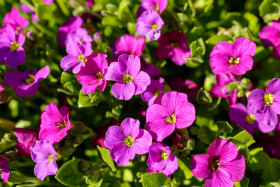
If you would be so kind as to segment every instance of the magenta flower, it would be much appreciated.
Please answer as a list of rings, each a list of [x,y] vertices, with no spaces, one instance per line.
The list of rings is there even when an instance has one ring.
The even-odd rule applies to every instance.
[[[111,63],[105,76],[105,80],[118,81],[112,87],[112,92],[114,96],[115,97],[120,100],[127,100],[131,99],[133,95],[135,95],[140,94],[144,92],[151,81],[149,76],[146,72],[140,71],[141,66],[139,57],[131,55],[123,54],[118,57],[118,62],[115,62]]]
[[[25,158],[29,158],[31,154],[31,151],[35,145],[37,138],[37,132],[29,129],[21,128],[16,128],[15,127],[14,132],[18,140],[17,144],[15,145],[15,149],[17,153],[21,155],[27,157]]]
[[[24,64],[24,63],[26,59],[25,52],[22,46],[23,45],[25,41],[25,37],[22,34],[16,35],[13,29],[10,25],[7,25],[6,28],[7,32],[0,35],[0,62],[5,62],[5,64],[9,67],[13,68],[18,66]]]
[[[188,95],[174,91],[169,91],[164,94],[161,99],[161,104],[154,104],[150,106],[147,110],[146,121],[146,125],[147,129],[151,134],[155,140],[161,142],[165,138],[174,132],[175,128],[179,128],[180,129],[188,127],[194,122],[195,118],[195,109],[194,105],[188,102]]]
[[[63,70],[66,71],[72,67],[73,68],[72,71],[75,75],[76,74],[80,71],[81,67],[85,67],[85,63],[87,62],[87,57],[93,52],[91,43],[83,41],[81,43],[80,40],[77,38],[76,38],[68,41],[66,48],[68,55],[62,58],[60,64]]]
[[[37,72],[35,71],[37,70],[26,70],[25,72],[15,71],[17,70],[7,72],[5,76],[4,77],[4,83],[8,85],[14,89],[16,94],[21,97],[31,97],[35,95],[39,88],[39,81],[41,81],[45,79],[48,75],[50,71],[49,66],[46,66]]]
[[[159,81],[155,80],[152,80],[150,85],[147,88],[142,94],[141,96],[143,101],[149,102],[148,103],[149,106],[153,104],[154,104],[154,103],[157,98],[162,96],[163,95],[164,85],[162,85]]]
[[[69,119],[70,112],[68,107],[64,106],[59,109],[58,108],[56,103],[49,103],[41,115],[41,121],[39,135],[39,140],[46,140],[50,142],[53,146],[60,142],[66,135],[67,137],[67,132],[71,127],[71,123]]]
[[[110,150],[110,154],[112,158],[115,162],[121,166],[123,166],[128,165],[131,159],[134,159],[136,153],[137,154],[144,154],[148,152],[150,147],[152,143],[152,138],[150,134],[145,130],[143,129],[139,129],[140,125],[140,121],[132,118],[127,118],[122,121],[122,122],[120,127],[116,125],[114,126],[109,127],[106,133],[104,142],[106,147]]]
[[[230,72],[237,75],[242,75],[246,73],[246,71],[251,70],[253,66],[253,62],[252,55],[253,57],[256,51],[256,44],[248,39],[244,37],[240,37],[233,42],[233,44],[224,41],[220,42],[216,45],[214,47],[210,55],[210,60],[209,62],[212,70],[214,74],[222,74]]]
[[[278,123],[278,119],[277,114],[280,114],[280,79],[277,78],[273,78],[268,84],[265,90],[266,91],[264,91],[260,89],[255,89],[249,94],[248,99],[248,106],[250,110],[254,112],[256,116],[255,117],[259,124],[274,126]]]
[[[153,143],[151,147],[150,145],[149,152],[149,156],[147,162],[149,168],[153,170],[160,170],[166,175],[172,175],[178,168],[178,163],[177,158],[176,156],[171,154],[171,150],[170,147],[166,146],[164,146],[160,143]]]
[[[166,7],[168,3],[168,0],[141,0],[142,4],[141,6],[146,10],[154,10],[158,12],[159,13],[163,12],[163,11]]]
[[[158,40],[161,34],[161,28],[163,27],[164,23],[160,16],[156,11],[152,10],[147,10],[149,11],[145,11],[140,17],[138,17],[136,24],[136,30],[138,34],[142,36],[146,36],[146,38],[152,41],[153,40]]]
[[[32,150],[31,157],[34,162],[36,162],[35,168],[34,169],[34,173],[37,178],[43,181],[47,175],[56,175],[58,168],[56,161],[57,154],[55,150],[49,141],[36,141],[36,144]]]
[[[106,86],[107,82],[104,78],[104,76],[107,72],[108,64],[106,60],[107,56],[108,55],[100,53],[96,53],[89,56],[84,68],[83,66],[80,71],[77,75],[77,79],[82,85],[82,90],[85,94],[94,93],[97,87],[99,86],[99,91],[103,92]]]
[[[0,168],[1,172],[0,179],[2,179],[2,182],[5,183],[8,181],[10,173],[10,168],[6,160],[0,160]]]
[[[207,154],[194,155],[191,160],[191,170],[194,176],[198,178],[206,179],[205,182],[205,187],[232,187],[234,186],[233,182],[237,182],[241,180],[244,176],[245,168],[246,170],[245,160],[242,154],[238,152],[237,148],[231,141],[223,139],[217,139],[209,146]]]
[[[176,64],[181,66],[182,65],[186,63],[187,63],[186,57],[187,58],[191,56],[191,52],[189,47],[187,47],[187,39],[185,34],[184,33],[177,30],[178,31],[167,32],[160,37],[158,41],[159,45],[156,51],[156,56],[161,59],[170,59]]]
[[[77,29],[70,31],[67,35],[65,43],[67,47],[67,44],[69,41],[75,39],[73,38],[78,38],[80,43],[82,41],[88,42],[92,42],[93,40],[88,34],[87,30],[84,28],[77,28]]]

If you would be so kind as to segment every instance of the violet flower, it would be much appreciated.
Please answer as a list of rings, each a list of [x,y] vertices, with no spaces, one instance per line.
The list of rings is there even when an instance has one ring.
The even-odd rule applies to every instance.
[[[36,162],[35,168],[34,169],[34,173],[37,178],[43,181],[47,175],[56,175],[58,168],[56,161],[57,154],[55,150],[49,141],[36,141],[36,143],[33,149],[32,150],[31,157],[34,162]]]
[[[253,61],[252,57],[253,57],[256,51],[256,44],[248,39],[244,37],[240,37],[233,42],[233,44],[223,41],[215,45],[210,55],[210,60],[209,62],[212,70],[214,74],[222,74],[230,72],[237,75],[242,75],[246,73],[246,71],[251,70],[253,66]]]
[[[231,141],[223,139],[217,139],[213,142],[212,142],[208,149],[207,154],[194,155],[191,160],[191,170],[194,176],[198,178],[205,179],[205,187],[232,187],[234,186],[233,182],[241,181],[244,176],[245,168],[246,168],[244,156],[239,152],[238,152],[237,148]]]
[[[15,149],[17,153],[21,155],[27,157],[25,158],[29,158],[31,154],[31,151],[35,145],[37,138],[37,132],[29,129],[23,128],[16,128],[15,127],[14,132],[18,140],[17,144],[15,145]]]
[[[127,100],[131,99],[133,95],[135,95],[140,94],[144,92],[151,81],[149,76],[146,72],[140,71],[141,66],[139,57],[131,55],[123,54],[118,57],[118,62],[112,62],[108,68],[107,73],[105,76],[105,80],[118,81],[112,87],[112,92],[114,96],[115,97],[120,100]]]
[[[37,70],[26,70],[25,72],[15,71],[17,70],[7,72],[5,76],[4,77],[4,83],[8,85],[14,89],[16,94],[21,97],[31,97],[35,95],[39,88],[39,81],[41,81],[45,79],[48,75],[50,71],[49,66],[46,66],[37,72],[35,71]]]
[[[84,28],[78,28],[76,29],[71,31],[67,34],[65,42],[65,43],[67,47],[67,44],[69,41],[75,39],[73,38],[78,38],[80,42],[83,41],[88,42],[92,42],[93,40],[88,34],[87,30]]]
[[[150,78],[154,80],[158,80],[160,76],[160,69],[155,66],[154,65],[147,62],[142,58],[140,59],[141,61],[141,71],[143,71],[147,73],[150,77]]]
[[[175,155],[171,154],[171,150],[170,147],[166,146],[164,146],[160,143],[153,143],[151,147],[150,145],[149,152],[149,156],[147,162],[149,168],[153,170],[161,170],[161,172],[168,176],[173,174],[178,168],[178,163],[177,158]]]
[[[156,51],[156,56],[161,59],[170,59],[176,64],[181,66],[187,62],[186,58],[190,57],[191,53],[190,49],[187,45],[187,39],[185,34],[184,33],[177,30],[178,31],[167,32],[160,37],[158,41],[159,45]]]
[[[109,150],[110,148],[110,154],[112,158],[115,162],[121,166],[125,166],[128,165],[131,159],[134,159],[136,153],[137,154],[144,154],[148,152],[150,147],[152,143],[152,138],[150,134],[145,130],[143,129],[139,129],[140,125],[140,121],[132,118],[127,118],[122,121],[122,122],[120,127],[115,125],[108,128],[108,129],[105,136],[105,142],[104,140],[105,145]]]
[[[9,25],[6,26],[7,32],[0,35],[0,62],[5,62],[5,64],[9,67],[14,68],[20,65],[24,64],[24,63],[26,59],[25,52],[22,46],[23,45],[25,41],[25,37],[22,34],[16,35],[14,29]]]
[[[162,13],[165,9],[168,3],[168,0],[141,0],[142,4],[139,8],[137,14],[138,15],[142,15],[140,14],[147,10],[154,10],[158,12],[158,13]]]
[[[280,79],[276,78],[273,78],[268,84],[265,90],[266,91],[264,91],[260,89],[255,89],[249,94],[248,99],[248,105],[249,109],[255,113],[255,117],[259,124],[274,126],[278,124],[278,118],[277,114],[280,114]]]
[[[152,41],[153,40],[158,40],[161,34],[161,28],[163,27],[164,23],[160,16],[156,11],[152,10],[147,10],[149,11],[145,11],[140,17],[138,17],[136,24],[136,30],[138,34],[142,36],[146,36],[146,38]]]
[[[1,172],[0,179],[2,179],[2,182],[5,183],[8,181],[10,173],[10,168],[6,160],[0,160],[0,168]]]
[[[161,142],[165,138],[174,132],[175,128],[179,128],[180,129],[185,128],[191,126],[195,119],[195,109],[194,105],[188,102],[188,95],[174,91],[169,91],[164,94],[161,99],[161,104],[154,104],[150,106],[147,110],[146,121],[146,125],[147,129],[151,134],[155,140]]]
[[[153,104],[154,104],[154,103],[157,98],[162,96],[163,95],[164,85],[162,85],[159,81],[155,80],[152,80],[150,85],[147,88],[142,94],[141,96],[142,100],[148,102],[148,104],[149,106]]]
[[[41,121],[39,135],[39,140],[46,140],[50,142],[53,146],[60,142],[66,135],[67,137],[67,132],[71,127],[71,123],[69,119],[70,112],[68,107],[64,106],[59,109],[58,108],[56,103],[49,103],[41,115]]]
[[[103,92],[106,86],[107,82],[104,78],[104,76],[107,72],[108,64],[106,60],[107,56],[108,55],[100,53],[96,53],[89,56],[84,68],[83,66],[80,71],[77,75],[77,79],[82,85],[82,90],[85,94],[94,93],[97,87],[99,86],[99,91]]]
[[[72,67],[72,72],[75,74],[79,73],[80,69],[85,66],[85,64],[87,61],[87,57],[93,52],[91,43],[83,41],[81,43],[80,40],[77,38],[76,38],[68,41],[66,48],[67,53],[68,55],[62,58],[60,64],[63,70],[66,71]]]

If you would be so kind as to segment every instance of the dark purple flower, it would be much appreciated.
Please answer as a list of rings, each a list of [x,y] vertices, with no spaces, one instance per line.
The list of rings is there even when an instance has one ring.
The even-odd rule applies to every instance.
[[[140,61],[141,59],[141,70],[145,72],[149,75],[151,79],[155,80],[159,79],[160,75],[160,69],[155,66],[154,65],[147,62],[143,59],[141,57]]]
[[[27,158],[29,158],[32,150],[35,145],[37,138],[37,132],[29,129],[21,128],[16,128],[15,127],[14,132],[18,140],[17,144],[15,145],[15,149],[17,153],[26,157]]]
[[[115,125],[108,128],[108,129],[105,136],[105,145],[109,150],[110,148],[110,154],[112,158],[115,162],[121,166],[123,166],[128,165],[131,159],[134,159],[136,153],[137,154],[144,154],[148,152],[150,147],[152,143],[152,138],[150,134],[145,130],[143,129],[139,129],[140,125],[140,121],[132,118],[127,118],[122,121],[121,126],[121,127]]]
[[[208,149],[207,154],[194,155],[191,160],[191,170],[194,176],[198,178],[206,179],[205,182],[205,187],[232,187],[234,186],[233,182],[241,181],[244,176],[245,170],[246,169],[245,160],[242,154],[238,152],[237,148],[231,141],[223,139],[217,139],[213,142],[212,142]]]
[[[280,159],[280,138],[279,140],[280,135],[280,131],[275,131],[275,133],[273,135],[269,134],[263,134],[256,137],[257,148],[258,147],[264,148],[263,149],[263,151],[269,155],[272,158]]]
[[[185,93],[187,94],[189,98],[193,98],[196,99],[198,91],[199,91],[200,87],[200,86],[191,80],[185,80],[180,77],[176,77],[176,78],[167,79],[168,84],[172,90]]]
[[[0,160],[0,171],[1,169],[0,179],[2,179],[2,182],[5,183],[8,181],[10,173],[10,168],[6,160]]]
[[[39,88],[39,81],[41,81],[45,79],[48,75],[50,71],[49,66],[46,66],[37,72],[35,71],[37,70],[26,70],[25,72],[15,71],[17,70],[7,72],[5,76],[4,77],[4,83],[8,85],[13,88],[14,88],[16,94],[21,97],[31,97],[35,95]]]
[[[162,95],[163,95],[164,85],[162,85],[159,81],[155,80],[152,80],[150,85],[147,88],[142,94],[141,96],[143,101],[149,102],[148,103],[149,106],[153,104],[154,104],[154,103],[157,98],[158,97]]]
[[[43,181],[47,175],[56,175],[58,168],[56,161],[57,154],[55,150],[49,141],[36,141],[36,143],[33,149],[32,150],[31,157],[34,162],[36,162],[35,168],[34,169],[34,173],[37,178]]]
[[[149,152],[149,156],[147,162],[149,168],[153,170],[161,170],[161,172],[168,176],[168,175],[172,175],[178,168],[178,163],[177,158],[175,155],[171,154],[171,150],[170,147],[166,146],[164,146],[160,143],[153,143],[151,147],[150,145]]]
[[[159,45],[156,51],[156,54],[158,58],[163,59],[171,59],[175,64],[180,65],[187,63],[187,62],[186,58],[190,57],[191,53],[190,49],[187,45],[187,39],[185,34],[184,33],[177,30],[178,31],[167,32],[160,37],[158,41]]]
[[[145,11],[140,17],[138,17],[136,24],[136,30],[138,34],[142,36],[146,36],[146,38],[152,41],[153,40],[158,40],[161,34],[161,28],[163,27],[164,23],[160,16],[156,11],[152,10],[147,10],[149,11]]]
[[[16,67],[20,65],[24,64],[24,63],[26,59],[25,52],[22,46],[23,45],[25,41],[25,37],[22,34],[16,35],[13,29],[10,25],[8,25],[6,26],[7,32],[0,35],[0,62],[5,62],[6,65],[12,68]]]

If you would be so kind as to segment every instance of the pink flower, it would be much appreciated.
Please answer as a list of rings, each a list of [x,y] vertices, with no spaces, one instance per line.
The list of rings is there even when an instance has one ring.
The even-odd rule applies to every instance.
[[[106,60],[107,56],[108,55],[100,53],[97,53],[90,55],[87,60],[84,67],[82,67],[80,71],[77,75],[77,79],[82,85],[82,90],[85,94],[94,93],[97,87],[99,86],[99,91],[103,92],[106,86],[107,82],[104,78],[104,76],[107,72],[108,64]]]
[[[244,176],[245,168],[246,168],[244,156],[239,152],[238,152],[237,148],[231,141],[223,139],[217,139],[209,146],[207,154],[194,155],[191,161],[191,170],[194,176],[198,178],[206,179],[205,182],[205,187],[232,187],[234,186],[233,182],[237,182],[241,180]]]
[[[162,96],[163,95],[164,85],[163,85],[158,81],[156,80],[152,80],[151,83],[145,91],[146,92],[143,92],[141,96],[143,101],[149,102],[148,103],[149,106],[153,104],[154,104],[154,103],[157,98]]]
[[[118,81],[112,87],[112,92],[114,96],[118,99],[123,100],[127,100],[131,99],[133,95],[135,95],[140,94],[144,92],[151,81],[149,76],[146,72],[140,71],[141,66],[139,57],[131,55],[123,54],[118,58],[118,62],[115,62],[111,63],[109,67],[105,76],[105,80]]]
[[[14,131],[15,134],[18,139],[18,143],[15,146],[16,152],[20,154],[21,155],[26,156],[24,157],[29,158],[31,154],[31,151],[35,145],[37,138],[37,132],[29,129],[21,128],[15,128]]]
[[[45,110],[41,115],[41,122],[39,134],[39,140],[46,140],[50,142],[53,146],[57,144],[59,142],[67,135],[67,131],[71,128],[71,123],[69,119],[70,111],[69,113],[69,108],[64,106],[60,108],[60,111],[58,108],[56,103],[48,103],[50,104],[46,106]]]
[[[158,12],[158,13],[162,13],[165,9],[168,3],[168,0],[141,0],[142,4],[138,9],[137,12],[137,17],[141,16],[141,14],[147,10],[154,10]]]
[[[175,128],[179,128],[180,129],[188,127],[194,122],[195,118],[195,109],[194,105],[188,102],[188,95],[174,91],[169,91],[164,94],[161,99],[161,104],[154,104],[150,106],[147,110],[146,121],[146,125],[147,129],[151,134],[155,140],[161,142],[165,138],[174,132]]]
[[[147,73],[150,77],[150,78],[155,80],[159,79],[160,75],[160,69],[155,66],[154,65],[147,62],[142,58],[141,59],[141,70]]]
[[[8,181],[10,173],[10,168],[6,160],[0,160],[0,171],[1,169],[0,180],[1,178],[3,183],[9,182]]]
[[[176,64],[181,66],[182,65],[186,63],[187,63],[186,57],[187,58],[191,56],[191,52],[189,47],[187,47],[187,39],[185,34],[184,33],[177,30],[178,31],[167,32],[160,37],[158,41],[159,45],[156,51],[156,56],[161,59],[170,59]]]
[[[238,75],[242,75],[246,73],[246,71],[251,70],[253,66],[253,61],[252,57],[253,57],[256,51],[256,44],[248,39],[244,37],[240,37],[233,42],[233,44],[224,41],[220,42],[215,46],[214,47],[210,55],[210,60],[209,62],[212,70],[214,74],[222,74],[230,72],[231,73]]]

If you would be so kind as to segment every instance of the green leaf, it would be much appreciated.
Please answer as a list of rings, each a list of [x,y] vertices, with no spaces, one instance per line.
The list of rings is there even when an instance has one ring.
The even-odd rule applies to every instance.
[[[56,2],[61,10],[65,16],[69,16],[70,14],[71,13],[67,10],[70,8],[66,7],[66,5],[68,1],[69,0],[56,0]]]
[[[271,161],[273,161],[264,169],[263,173],[262,178],[265,182],[280,182],[279,174],[280,168],[280,161],[276,159],[272,159]]]
[[[243,130],[243,131],[239,133],[233,137],[230,138],[230,139],[238,148],[242,146],[244,146],[248,147],[254,143],[255,143],[255,141],[252,136],[253,135],[249,134],[246,130]]]
[[[216,123],[218,127],[220,129],[218,130],[223,129],[224,129],[224,132],[228,133],[232,133],[233,128],[232,127],[228,122],[223,121],[220,121],[216,122]]]
[[[215,35],[211,37],[207,40],[206,41],[205,43],[209,45],[216,45],[218,42],[223,41],[228,41],[230,39],[229,36],[223,35]]]
[[[171,187],[171,181],[167,176],[162,173],[147,173],[142,176],[142,183],[143,187]]]
[[[232,25],[232,21],[235,20],[239,20],[241,16],[241,13],[239,12],[228,12],[224,18],[223,21],[223,25],[227,26],[231,26]]]
[[[250,151],[250,157],[251,157],[248,163],[247,162],[247,167],[251,169],[253,171],[259,170],[263,170],[265,167],[271,163],[271,159],[269,157],[263,150],[263,148],[255,148]]]
[[[272,20],[277,20],[280,16],[280,7],[277,1],[275,0],[264,0],[259,7],[259,12],[261,17],[263,17],[264,21],[267,23],[271,21]]]
[[[203,126],[199,129],[198,134],[198,138],[203,142],[208,145],[210,145],[216,138],[216,132],[215,132],[211,130],[206,126]]]
[[[42,182],[38,179],[34,177],[29,177],[22,174],[16,171],[11,171],[9,177],[9,182],[13,183],[15,185],[19,185],[23,183],[24,183],[35,184],[33,185],[37,184],[37,185],[41,183]]]
[[[111,157],[110,155],[110,151],[108,149],[102,148],[98,146],[97,145],[98,152],[99,150],[100,155],[99,155],[102,160],[111,168],[114,173],[116,170],[114,163],[114,162]]]
[[[249,185],[249,179],[248,178],[244,176],[242,180],[238,182],[236,182],[234,183],[234,187],[248,187]]]
[[[52,4],[47,4],[41,3],[36,5],[36,13],[39,19],[42,20],[50,20],[54,18],[55,18],[55,16],[54,12],[57,8],[55,4],[54,3]]]
[[[71,74],[66,72],[62,72],[61,76],[61,80],[60,78],[62,84],[66,84],[64,83],[71,81],[71,79],[75,78],[73,77],[75,76]]]
[[[177,159],[179,167],[175,172],[173,175],[173,177],[178,179],[179,182],[183,182],[183,180],[188,180],[192,178],[193,176],[193,175],[190,169],[190,161],[187,157],[179,156],[178,155]]]
[[[275,187],[280,187],[280,183],[276,182],[271,182],[273,183],[269,183]]]
[[[78,107],[80,108],[87,107],[91,107],[96,106],[100,103],[102,99],[100,98],[100,94],[102,93],[96,93],[96,92],[92,94],[91,93],[87,95],[82,92],[82,90],[80,90],[78,102]]]
[[[107,17],[103,17],[102,22],[101,21],[102,25],[109,26],[117,27],[120,26],[120,23],[118,19],[116,18],[118,17],[110,16],[105,16]]]

